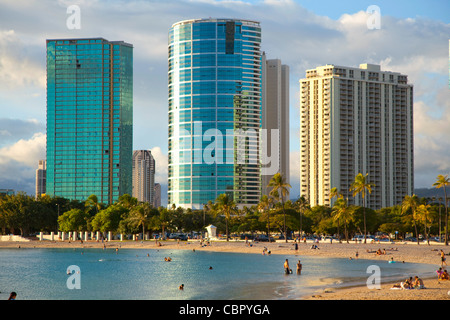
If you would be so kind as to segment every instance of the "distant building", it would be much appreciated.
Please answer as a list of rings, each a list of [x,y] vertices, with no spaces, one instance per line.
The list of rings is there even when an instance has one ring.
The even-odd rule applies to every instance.
[[[154,200],[155,170],[155,161],[152,155],[150,150],[136,150],[133,152],[132,171],[132,183],[133,187],[132,196],[136,198],[140,202],[145,202],[153,204]]]
[[[382,71],[379,65],[363,64],[356,68],[328,65],[306,71],[306,78],[300,80],[300,169],[300,194],[308,199],[311,205],[333,205],[329,197],[331,188],[337,188],[351,204],[362,205],[362,199],[360,195],[354,199],[349,189],[358,173],[368,174],[368,182],[375,185],[371,194],[367,194],[365,204],[372,209],[393,206],[401,203],[404,196],[414,194],[413,133],[413,86],[408,83],[407,76],[396,72]]]
[[[160,183],[155,183],[154,188],[154,198],[153,205],[156,209],[157,208],[161,206],[161,187]]]
[[[47,152],[46,193],[50,196],[58,196],[73,200],[85,201],[92,194],[96,195],[100,203],[111,204],[117,201],[120,195],[132,193],[131,169],[133,137],[132,133],[133,111],[133,45],[120,41],[109,41],[102,38],[64,39],[47,40]]]
[[[35,193],[36,199],[45,194],[46,194],[46,161],[44,160],[39,160],[39,163],[38,168],[36,171],[36,186]]]
[[[8,195],[15,195],[15,190],[13,189],[0,189],[0,198],[1,198]]]
[[[289,183],[290,170],[289,169],[289,66],[282,64],[280,59],[266,59],[266,56],[263,52],[262,59],[262,129],[267,131],[266,141],[261,142],[267,145],[267,156],[273,160],[268,164],[262,164],[261,176],[262,184],[262,194],[268,195],[272,188],[267,187],[272,177],[275,173],[281,173],[286,183]],[[275,166],[277,167],[276,171],[266,175],[264,168]],[[272,131],[278,130],[278,140],[272,140]]]

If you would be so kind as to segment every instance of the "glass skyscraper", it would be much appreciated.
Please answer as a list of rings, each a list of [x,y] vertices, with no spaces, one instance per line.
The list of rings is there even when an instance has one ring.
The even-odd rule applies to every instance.
[[[261,127],[261,31],[260,24],[254,21],[230,19],[197,19],[182,21],[174,24],[169,31],[169,65],[168,76],[169,134],[168,203],[187,208],[200,209],[209,201],[214,201],[219,194],[228,193],[239,206],[250,206],[259,202],[261,194],[261,182],[259,158],[259,131]]]
[[[91,194],[95,194],[102,203],[114,203],[121,194],[132,194],[132,167],[133,53],[133,46],[122,41],[110,41],[100,38],[91,39],[65,39],[47,40],[47,195],[64,197],[69,199],[85,201]]]

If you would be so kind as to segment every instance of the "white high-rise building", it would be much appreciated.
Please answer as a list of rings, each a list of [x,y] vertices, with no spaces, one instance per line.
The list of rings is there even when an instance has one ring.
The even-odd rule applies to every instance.
[[[132,171],[132,183],[133,189],[132,196],[138,199],[139,202],[147,202],[153,204],[154,200],[155,170],[155,161],[152,155],[150,150],[136,150],[133,152]]]
[[[307,70],[305,79],[300,79],[300,120],[301,124],[300,141],[300,187],[301,195],[306,197],[312,205],[331,205],[329,197],[331,189],[335,187],[348,199],[350,204],[362,205],[361,195],[353,199],[349,188],[358,173],[368,174],[368,182],[375,185],[371,194],[366,195],[366,206],[375,209],[392,206],[400,203],[405,195],[412,195],[414,188],[413,138],[413,86],[408,83],[407,76],[396,72],[382,71],[379,65],[363,64],[356,68],[327,65]]]
[[[278,166],[277,172],[282,174],[286,183],[289,183],[289,87],[289,67],[282,64],[280,59],[266,59],[266,56],[263,52],[262,59],[262,130],[267,129],[267,141],[261,141],[267,145],[267,154],[272,160],[268,165],[262,164],[262,194],[268,195],[271,189],[267,186],[273,174],[264,175],[264,167],[271,166]],[[272,142],[271,136],[272,130],[278,130],[278,139]],[[273,143],[277,143],[276,147]]]
[[[38,168],[36,171],[36,182],[35,195],[36,199],[46,193],[46,160],[39,160],[39,163]]]

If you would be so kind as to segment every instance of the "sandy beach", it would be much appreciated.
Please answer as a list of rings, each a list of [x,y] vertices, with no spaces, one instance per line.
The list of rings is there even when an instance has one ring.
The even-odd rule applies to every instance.
[[[264,242],[250,242],[230,240],[229,242],[223,241],[212,241],[208,246],[201,246],[199,240],[182,241],[178,242],[174,240],[160,242],[162,246],[158,246],[156,240],[142,241],[112,241],[108,242],[86,241],[45,241],[0,241],[0,248],[89,248],[152,249],[176,249],[223,252],[235,252],[253,254],[261,254],[265,246],[273,254],[307,256],[316,256],[355,259],[358,251],[358,259],[380,260],[387,263],[392,258],[399,263],[404,262],[432,264],[437,270],[440,265],[440,259],[439,250],[442,249],[446,254],[450,254],[450,247],[439,244],[428,245],[424,243],[417,245],[417,243],[366,243],[318,243],[319,249],[311,249],[311,242],[297,244],[299,250],[295,250],[293,241],[272,243]],[[381,283],[381,289],[370,289],[366,286],[343,288],[325,288],[313,295],[303,298],[315,300],[450,300],[450,281],[438,281],[436,277],[423,279],[426,289],[416,290],[391,290],[393,283]],[[386,249],[386,254],[380,255],[372,253],[379,249]]]

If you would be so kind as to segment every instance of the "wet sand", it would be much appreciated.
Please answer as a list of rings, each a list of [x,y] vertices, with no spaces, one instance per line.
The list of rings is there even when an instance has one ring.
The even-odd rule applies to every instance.
[[[422,243],[418,245],[414,243],[349,243],[318,243],[319,249],[311,249],[312,242],[298,243],[298,250],[295,250],[293,241],[286,242],[280,241],[274,243],[262,242],[228,241],[213,241],[208,245],[201,245],[198,240],[180,241],[173,240],[157,242],[153,240],[145,241],[112,241],[108,242],[86,241],[63,241],[0,241],[0,248],[98,248],[113,249],[117,248],[124,249],[177,249],[222,252],[231,252],[261,254],[265,246],[273,254],[308,256],[316,256],[355,259],[358,251],[358,259],[380,260],[386,262],[393,257],[396,262],[426,263],[433,265],[438,269],[440,265],[440,259],[439,250],[442,249],[446,254],[450,254],[450,247],[442,244],[433,244],[429,245]],[[391,290],[392,283],[381,283],[381,289],[370,289],[365,286],[336,289],[337,288],[328,288],[303,299],[322,300],[450,300],[450,281],[438,281],[437,276],[429,279],[423,279],[426,289],[416,290]],[[386,254],[377,255],[373,252],[379,249],[386,249]]]

